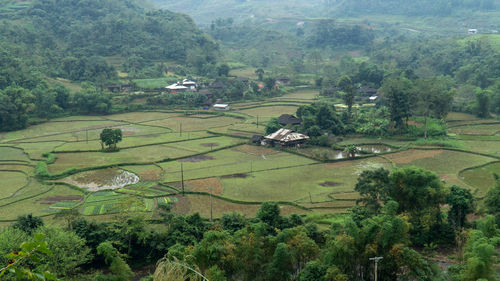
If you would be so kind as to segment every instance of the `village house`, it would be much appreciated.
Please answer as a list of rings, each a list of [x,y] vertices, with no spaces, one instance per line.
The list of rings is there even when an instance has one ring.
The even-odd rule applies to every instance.
[[[282,114],[278,119],[278,123],[282,125],[282,126],[293,125],[299,125],[302,123],[302,119],[298,118],[293,115],[287,114]]]
[[[186,79],[184,79],[182,83],[182,86],[184,86],[193,91],[195,91],[197,88],[197,83],[193,81]]]
[[[214,104],[213,106],[214,110],[219,111],[228,111],[230,108],[231,107],[227,104]]]
[[[184,92],[188,90],[188,87],[179,84],[179,83],[175,83],[171,85],[170,85],[164,88],[166,89],[168,93],[176,94],[182,92]]]
[[[477,34],[478,30],[476,29],[468,29],[468,33],[469,35],[473,35]]]
[[[278,144],[281,146],[296,146],[298,147],[306,142],[310,137],[302,134],[294,132],[293,130],[283,128],[269,135],[265,136],[262,142],[264,144],[272,145],[273,146]]]

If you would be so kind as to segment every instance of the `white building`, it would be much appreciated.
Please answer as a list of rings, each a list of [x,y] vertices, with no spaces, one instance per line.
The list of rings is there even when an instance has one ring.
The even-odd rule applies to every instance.
[[[227,104],[214,104],[213,106],[214,110],[221,111],[226,111],[230,109],[230,106]]]
[[[478,30],[476,29],[468,29],[468,34],[471,35],[477,34]]]

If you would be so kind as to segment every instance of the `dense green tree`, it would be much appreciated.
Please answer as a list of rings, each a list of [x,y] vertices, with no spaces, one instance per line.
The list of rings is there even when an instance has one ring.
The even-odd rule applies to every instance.
[[[112,129],[106,128],[108,129],[103,129],[103,130],[100,134],[100,140],[102,145],[104,145],[104,144],[110,148],[116,150],[117,148],[116,144],[122,140],[122,133],[121,129]]]
[[[245,217],[241,214],[235,212],[228,214],[229,213],[224,214],[221,218],[221,224],[224,230],[226,230],[232,233],[233,233],[245,227],[247,223],[247,221]]]
[[[452,96],[449,88],[451,83],[450,79],[443,77],[432,77],[434,78],[420,79],[415,82],[415,85],[417,97],[417,103],[419,111],[424,115],[424,138],[427,138],[427,120],[430,116],[442,119],[444,119],[451,108]]]
[[[34,216],[30,213],[31,214],[23,215],[18,217],[16,223],[14,223],[13,227],[21,230],[31,235],[33,232],[44,225],[42,218],[35,216]]]
[[[486,118],[490,117],[490,98],[487,92],[482,90],[478,88],[478,89],[475,90],[476,104],[476,115],[481,118]]]
[[[449,223],[455,227],[455,229],[460,230],[465,224],[466,220],[466,216],[474,211],[474,198],[470,191],[455,185],[450,187],[450,193],[449,193],[446,201],[451,207],[448,213],[448,219]]]
[[[389,171],[382,168],[375,170],[366,170],[361,173],[355,186],[355,190],[360,193],[361,197],[358,201],[363,203],[364,206],[373,213],[378,213],[382,206],[382,202],[386,202],[388,195],[388,187],[390,183],[389,176]]]
[[[351,114],[355,96],[355,91],[352,80],[349,76],[345,75],[343,75],[340,79],[338,83],[338,86],[343,92],[342,96],[347,107],[348,113],[350,117]]]
[[[224,231],[207,231],[204,235],[203,239],[194,247],[193,255],[197,264],[203,272],[204,272],[211,267],[216,265],[230,275],[235,269],[236,260],[235,253],[235,246],[228,232]]]
[[[11,131],[25,128],[27,126],[28,114],[35,109],[35,98],[30,91],[18,86],[10,86],[0,91],[0,131]]]
[[[219,76],[226,76],[226,78],[229,74],[230,68],[227,64],[223,63],[225,64],[221,64],[217,67],[218,75]]]
[[[487,212],[491,214],[496,216],[497,220],[497,223],[500,227],[500,180],[496,174],[495,175],[496,182],[495,186],[490,188],[487,193],[485,197],[484,202],[486,209]]]
[[[407,121],[411,114],[411,102],[410,97],[412,90],[413,86],[410,80],[403,78],[390,78],[383,81],[382,91],[385,98],[390,111],[390,118],[396,128],[399,128],[401,134],[402,129],[407,126]]]
[[[257,218],[273,227],[277,227],[280,223],[281,222],[280,209],[278,204],[274,202],[264,202],[259,209],[256,216]]]
[[[263,77],[265,73],[263,69],[262,68],[258,68],[255,72],[257,74],[259,81],[263,81]]]
[[[266,134],[271,134],[282,128],[282,127],[281,123],[280,125],[277,118],[271,118],[266,124]]]
[[[289,247],[283,243],[278,243],[274,252],[272,261],[270,265],[268,271],[268,280],[281,280],[285,281],[290,279],[290,276],[293,269],[292,258]]]
[[[118,280],[130,280],[134,275],[128,264],[125,262],[120,253],[113,245],[111,242],[102,242],[97,248],[97,254],[104,256],[106,264],[109,264],[109,269],[114,277]],[[104,277],[100,277],[105,281]]]

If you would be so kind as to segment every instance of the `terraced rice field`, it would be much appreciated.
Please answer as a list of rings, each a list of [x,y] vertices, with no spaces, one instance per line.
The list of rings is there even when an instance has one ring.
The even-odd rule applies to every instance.
[[[406,141],[394,139],[370,139],[359,137],[344,137],[335,144],[340,147],[356,143],[363,151],[362,158],[350,159],[338,159],[342,151],[329,148],[313,147],[283,150],[276,148],[251,145],[249,139],[252,135],[265,133],[265,121],[285,113],[294,114],[299,105],[314,101],[318,91],[304,89],[273,100],[238,104],[234,110],[217,115],[179,112],[151,112],[129,113],[106,116],[77,116],[59,119],[19,131],[0,134],[0,177],[3,183],[0,192],[0,224],[9,222],[26,213],[48,217],[64,209],[76,209],[83,215],[108,220],[124,212],[140,212],[156,218],[164,210],[162,206],[169,205],[173,213],[188,214],[198,212],[205,217],[210,217],[210,193],[212,197],[213,216],[217,218],[228,212],[236,211],[254,217],[262,201],[278,201],[283,214],[299,213],[317,221],[331,222],[354,205],[359,196],[354,190],[358,175],[368,169],[417,166],[434,171],[448,185],[455,184],[471,189],[480,199],[494,183],[492,173],[500,173],[500,136],[495,135],[500,129],[496,120],[482,120],[466,114],[452,114],[447,118],[451,123],[449,132],[460,142],[462,151],[435,147],[419,148]],[[112,153],[102,152],[99,137],[102,128],[122,128],[124,140],[118,144],[120,151]],[[34,176],[34,169],[38,162],[48,160],[47,153],[52,153],[57,157],[53,163],[48,163],[48,172],[55,176],[49,180]]]

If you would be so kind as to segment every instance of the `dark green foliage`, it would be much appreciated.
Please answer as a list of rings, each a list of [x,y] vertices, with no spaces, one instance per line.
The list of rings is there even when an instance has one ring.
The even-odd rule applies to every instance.
[[[27,126],[28,116],[29,112],[33,110],[35,106],[34,103],[35,99],[29,90],[16,86],[9,86],[4,89],[0,88],[0,131],[11,131],[25,128]]]
[[[332,48],[334,47],[346,45],[362,45],[360,46],[370,45],[374,37],[373,32],[358,25],[350,26],[346,26],[338,25],[335,20],[327,19],[322,19],[317,22],[314,28],[313,34],[311,36],[308,41],[311,47],[318,47],[323,48],[328,46]]]
[[[100,134],[100,139],[101,143],[105,144],[109,148],[116,150],[117,149],[116,144],[122,140],[122,133],[121,129],[112,129],[106,128],[108,129],[103,129],[101,133]]]
[[[29,234],[30,235],[36,230],[42,226],[44,225],[43,220],[39,217],[34,216],[31,214],[26,214],[28,215],[19,216],[16,222],[12,227],[17,228]]]
[[[289,249],[287,245],[283,243],[278,243],[273,255],[273,260],[269,267],[268,274],[268,280],[282,280],[284,281],[289,280],[291,272],[293,268],[292,261],[292,256]]]
[[[495,175],[496,177],[496,184],[495,186],[490,188],[487,193],[485,197],[484,202],[487,212],[491,214],[496,216],[496,220],[498,225],[500,226],[500,180],[499,180],[497,175]]]
[[[447,198],[447,202],[451,207],[448,213],[448,221],[455,229],[460,230],[465,224],[466,220],[466,216],[474,211],[474,198],[470,191],[455,185],[450,187],[450,192]]]
[[[411,95],[412,85],[411,81],[403,77],[404,78],[390,79],[385,79],[382,86],[382,90],[384,94],[384,97],[387,101],[387,105],[390,111],[390,118],[396,128],[400,129],[400,131],[407,126],[407,121],[411,114],[410,110],[411,106],[410,99]]]
[[[97,248],[97,253],[103,256],[105,260],[106,264],[108,264],[111,272],[113,276],[112,280],[130,280],[134,275],[134,274],[128,265],[123,259],[117,249],[113,246],[111,242],[102,242]],[[100,277],[96,280],[109,280],[109,278],[104,277]]]
[[[227,76],[229,75],[230,67],[226,64],[222,64],[217,67],[218,75],[219,76]]]
[[[359,192],[362,197],[358,201],[363,203],[364,206],[373,213],[378,213],[382,206],[382,202],[384,202],[387,200],[388,192],[387,188],[390,182],[389,179],[389,171],[382,168],[375,170],[369,170],[363,171],[359,177],[354,189]]]
[[[273,202],[264,202],[259,209],[256,217],[262,221],[270,225],[271,226],[277,227],[281,221],[280,211],[279,206],[277,203]]]
[[[373,213],[380,209],[382,203],[387,203],[389,199],[396,201],[398,205],[397,213],[405,213],[409,215],[409,220],[412,225],[410,231],[413,243],[417,245],[421,245],[432,242],[445,243],[451,243],[453,240],[453,233],[448,225],[443,222],[440,206],[446,202],[447,191],[436,174],[416,167],[410,167],[393,170],[391,173],[383,169],[363,172],[359,178],[355,188],[362,195],[361,202],[365,203],[368,210]]]
[[[484,91],[480,89],[476,89],[475,93],[476,99],[476,115],[481,118],[486,118],[490,117],[490,98],[488,94]]]
[[[325,281],[326,270],[326,266],[316,261],[312,261],[308,263],[307,263],[306,267],[300,272],[298,281],[313,281],[311,280],[320,281]]]
[[[223,229],[233,233],[240,229],[244,228],[246,226],[247,222],[246,218],[242,215],[238,213],[234,212],[230,214],[224,214],[221,219],[221,222]]]
[[[344,130],[344,125],[337,114],[333,105],[324,103],[314,103],[310,105],[306,105],[302,106],[297,109],[297,116],[303,120],[303,122],[300,128],[302,132],[309,133],[313,134],[310,136],[318,136],[323,133],[332,133],[338,135],[343,134]]]
[[[271,118],[266,124],[266,134],[271,134],[282,128],[282,125],[278,123],[278,118]]]

